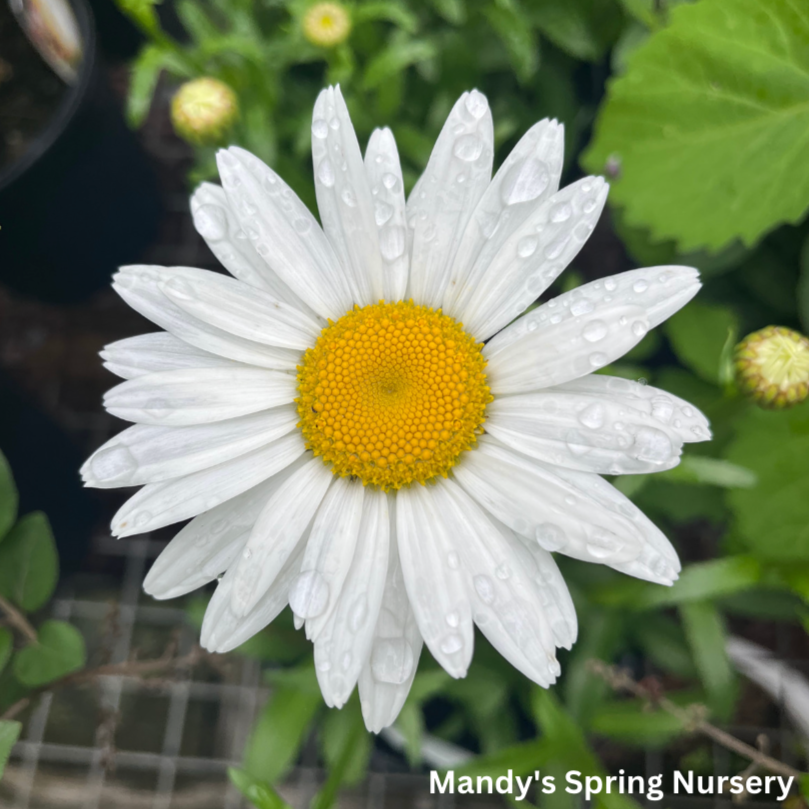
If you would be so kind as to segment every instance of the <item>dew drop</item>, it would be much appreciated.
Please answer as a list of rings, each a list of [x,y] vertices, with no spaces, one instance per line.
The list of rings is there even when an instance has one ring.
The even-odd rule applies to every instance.
[[[341,661],[341,665],[343,672],[347,672],[351,666],[352,662],[352,656],[351,652],[346,651],[343,655]]]
[[[463,640],[458,634],[453,633],[444,637],[439,645],[440,651],[445,654],[449,655],[459,652],[463,647]]]
[[[377,201],[374,208],[374,215],[375,221],[378,227],[383,226],[391,217],[394,211],[393,207],[383,202]]]
[[[144,406],[145,413],[154,418],[158,419],[166,417],[171,411],[169,403],[167,400],[160,398],[152,398],[147,401]]]
[[[592,367],[598,368],[599,367],[603,367],[608,361],[607,355],[601,352],[595,352],[588,357],[589,361]]]
[[[551,222],[560,223],[567,221],[572,216],[573,210],[571,205],[567,202],[561,202],[550,209],[549,217]]]
[[[467,96],[465,102],[466,109],[474,118],[479,119],[484,116],[488,108],[488,104],[485,96],[477,90],[472,90]]]
[[[511,571],[507,564],[503,563],[496,568],[495,573],[498,579],[506,580],[511,576]]]
[[[460,617],[458,613],[453,611],[449,613],[445,616],[446,623],[453,628],[457,628],[460,623]]]
[[[582,334],[585,340],[592,343],[597,342],[605,338],[608,333],[608,328],[606,322],[599,320],[595,320],[588,323],[584,328]]]
[[[405,249],[406,235],[403,227],[392,225],[387,225],[380,230],[379,237],[380,252],[387,261],[392,261],[403,255]]]
[[[549,260],[555,260],[562,254],[569,239],[569,234],[565,234],[557,239],[546,247],[544,251],[545,257]]]
[[[527,258],[534,254],[537,247],[538,241],[536,238],[529,236],[520,240],[517,245],[517,253],[520,258]]]
[[[590,313],[594,311],[595,305],[591,300],[585,297],[583,297],[576,300],[571,304],[570,309],[572,315],[578,316]]]
[[[302,235],[306,234],[311,228],[311,222],[309,219],[301,217],[294,221],[294,228],[296,232]]]
[[[588,539],[586,546],[589,553],[597,559],[605,559],[617,553],[622,547],[621,541],[612,533],[602,529],[595,529]]]
[[[648,283],[646,280],[640,279],[633,284],[633,291],[637,293],[641,293],[645,292],[648,288]]]
[[[609,277],[604,279],[604,286],[605,290],[610,291],[615,291],[617,288],[617,281],[613,277]]]
[[[464,161],[469,162],[477,160],[480,156],[483,150],[483,142],[477,135],[469,134],[460,137],[456,140],[453,151],[456,157]]]
[[[152,514],[148,511],[143,511],[137,512],[134,518],[133,523],[136,528],[142,528],[150,522],[152,518]]]
[[[488,576],[480,574],[473,577],[473,585],[478,596],[484,604],[490,605],[495,601],[496,595],[494,585],[492,581]]]
[[[349,629],[355,633],[361,629],[367,618],[368,612],[367,597],[363,594],[356,599],[349,612],[348,621]]]
[[[518,162],[508,169],[500,188],[501,201],[506,205],[512,205],[533,200],[546,190],[550,182],[550,178],[547,167],[544,163],[533,157],[529,157],[522,162]]]
[[[312,123],[312,132],[314,136],[320,139],[325,139],[328,134],[328,124],[323,118],[317,118]]]
[[[300,574],[293,583],[289,594],[289,602],[293,611],[304,618],[313,618],[323,613],[328,603],[329,597],[329,586],[321,574],[315,570],[310,570]]]
[[[318,178],[325,187],[332,187],[335,182],[335,175],[333,166],[330,160],[326,157],[319,165],[317,173]]]
[[[345,188],[341,194],[341,198],[345,204],[349,207],[356,207],[357,203],[356,198],[353,192],[350,188]]]
[[[598,429],[603,426],[605,419],[606,411],[604,405],[599,402],[595,402],[587,407],[578,414],[579,421],[585,426],[591,429]]]
[[[395,174],[389,173],[385,173],[382,178],[382,182],[386,189],[392,191],[396,189],[398,184],[398,179]]]
[[[639,460],[658,465],[668,462],[675,453],[671,441],[666,433],[655,428],[647,427],[641,427],[635,435],[634,454]]]
[[[674,406],[672,401],[665,397],[658,397],[653,399],[651,403],[652,407],[652,417],[663,423],[669,423],[674,413]]]
[[[243,550],[242,556],[245,561],[249,561],[252,558],[253,554],[252,550],[249,548],[247,548]]]
[[[535,531],[535,536],[537,541],[541,547],[548,551],[557,551],[564,547],[567,541],[564,531],[558,525],[551,523],[543,523],[538,525]]]
[[[637,337],[642,338],[647,332],[647,327],[645,323],[641,321],[635,321],[632,325],[631,329],[633,334]]]
[[[447,555],[447,564],[450,569],[455,570],[459,569],[460,565],[460,560],[458,554],[454,551],[450,551]]]
[[[406,681],[412,673],[414,662],[413,650],[408,642],[403,638],[385,638],[377,641],[374,646],[371,657],[371,667],[374,678],[379,682],[400,685]]]

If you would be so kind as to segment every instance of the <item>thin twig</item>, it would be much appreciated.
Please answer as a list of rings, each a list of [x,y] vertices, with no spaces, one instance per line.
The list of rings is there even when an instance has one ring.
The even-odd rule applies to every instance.
[[[722,746],[736,753],[772,773],[798,779],[802,777],[803,773],[749,745],[708,722],[704,706],[696,705],[681,707],[660,693],[636,681],[624,670],[607,664],[599,660],[590,660],[588,665],[591,671],[600,677],[616,691],[625,691],[670,714],[681,720],[688,731],[705,735]]]
[[[2,596],[0,596],[0,609],[5,615],[9,624],[15,628],[31,643],[37,643],[37,633],[22,613],[10,602]]]
[[[85,669],[74,672],[56,680],[34,689],[23,698],[11,705],[2,715],[0,719],[12,719],[28,705],[31,699],[41,693],[62,688],[69,685],[81,685],[103,677],[115,676],[134,677],[143,677],[170,669],[175,671],[192,667],[207,656],[207,652],[197,645],[187,654],[181,657],[174,657],[175,645],[171,644],[160,658],[142,661],[132,660],[123,663],[102,665],[92,669]]]

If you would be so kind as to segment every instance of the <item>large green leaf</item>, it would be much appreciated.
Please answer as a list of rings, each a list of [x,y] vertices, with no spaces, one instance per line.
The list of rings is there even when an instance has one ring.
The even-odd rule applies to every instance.
[[[0,545],[0,594],[11,600],[24,610],[30,612],[44,606],[54,591],[58,574],[58,559],[56,547],[47,518],[42,512],[34,512],[21,518]]]
[[[626,74],[610,83],[607,101],[598,118],[595,138],[583,160],[588,170],[601,173],[609,160],[620,167],[612,188],[612,201],[624,209],[629,224],[648,227],[656,239],[676,238],[681,249],[722,247],[737,238],[750,245],[778,224],[801,220],[809,206],[809,52],[809,5],[797,0],[702,0],[673,9],[669,26],[656,32],[630,59]]]
[[[737,424],[737,437],[726,453],[728,460],[746,467],[757,475],[758,484],[754,489],[729,491],[728,501],[736,517],[736,526],[749,547],[760,558],[779,561],[798,560],[809,561],[809,405],[804,404],[790,411],[772,412],[751,408]]]
[[[0,542],[14,524],[17,515],[18,495],[9,464],[4,455],[0,451]]]
[[[80,632],[73,626],[63,621],[49,620],[42,624],[38,631],[38,641],[19,651],[14,659],[13,668],[14,674],[18,681],[29,687],[41,686],[80,669],[84,666],[86,656],[84,640]]]
[[[12,749],[19,736],[23,726],[20,722],[8,720],[0,720],[0,778],[2,778],[3,773]]]

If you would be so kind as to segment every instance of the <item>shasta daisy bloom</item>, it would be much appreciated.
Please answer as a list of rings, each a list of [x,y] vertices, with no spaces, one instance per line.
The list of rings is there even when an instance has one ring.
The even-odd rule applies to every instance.
[[[113,534],[127,536],[193,518],[171,541],[152,567],[143,586],[156,599],[177,597],[218,578],[202,627],[202,642],[210,651],[230,651],[272,621],[288,603],[313,644],[317,675],[327,704],[342,706],[358,682],[366,725],[375,732],[394,721],[412,684],[423,643],[452,677],[464,677],[472,658],[475,625],[511,663],[533,681],[548,687],[560,673],[555,648],[572,646],[578,632],[573,606],[551,552],[605,565],[652,582],[671,584],[680,570],[677,555],[664,535],[601,475],[649,473],[676,466],[684,442],[708,439],[708,421],[691,405],[660,390],[594,372],[617,359],[699,290],[697,271],[681,267],[646,268],[588,283],[521,315],[570,263],[594,227],[608,194],[604,180],[589,176],[559,191],[564,133],[556,121],[542,120],[526,133],[492,179],[493,131],[488,101],[477,91],[465,93],[453,107],[423,175],[406,201],[395,140],[388,129],[374,131],[363,159],[340,89],[329,88],[317,100],[311,127],[320,224],[276,173],[246,151],[232,147],[217,156],[222,186],[202,185],[191,198],[195,226],[232,277],[185,267],[127,266],[116,275],[113,286],[130,305],[165,330],[110,344],[103,353],[107,368],[127,380],[107,393],[105,407],[134,425],[100,448],[82,468],[88,486],[144,486],[113,517]]]

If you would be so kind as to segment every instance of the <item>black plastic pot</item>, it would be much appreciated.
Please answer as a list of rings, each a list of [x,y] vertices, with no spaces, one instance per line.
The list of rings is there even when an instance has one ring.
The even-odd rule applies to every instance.
[[[131,131],[127,128],[119,105],[107,83],[98,55],[92,15],[86,0],[71,0],[81,33],[84,55],[77,82],[65,92],[47,128],[30,144],[24,155],[0,174],[0,282],[18,292],[52,302],[76,302],[107,285],[117,266],[137,261],[146,246],[155,239],[162,211],[155,173]]]

